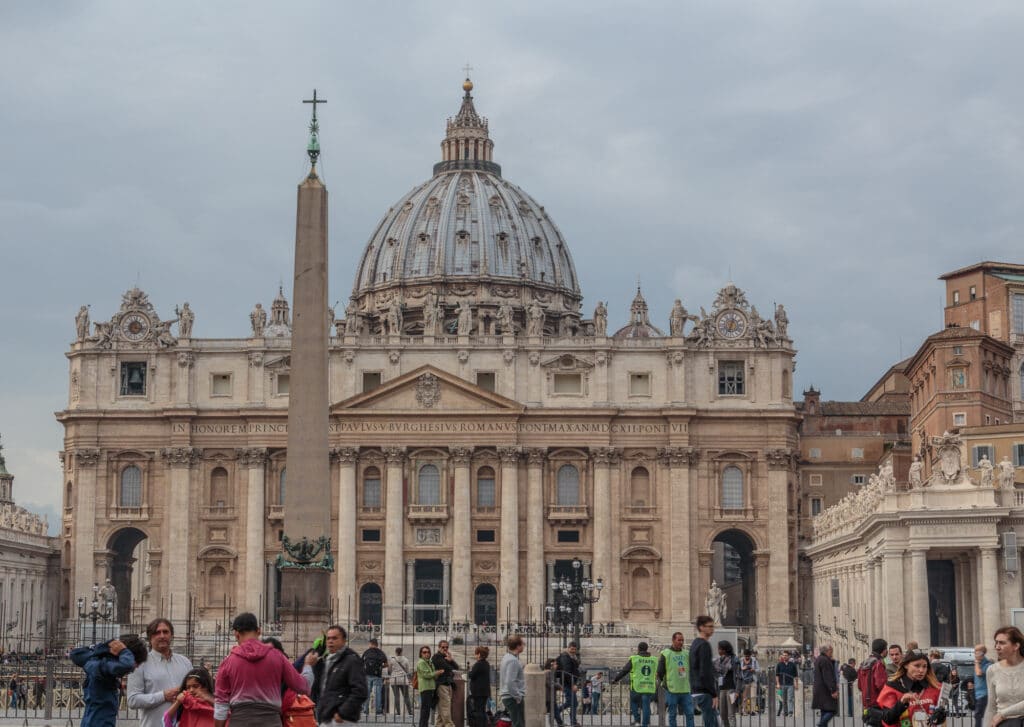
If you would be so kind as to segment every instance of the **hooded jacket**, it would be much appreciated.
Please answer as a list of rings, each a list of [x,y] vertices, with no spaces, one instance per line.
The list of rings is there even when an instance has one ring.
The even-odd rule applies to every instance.
[[[361,715],[362,706],[368,696],[367,680],[363,660],[357,653],[347,647],[335,655],[324,678],[324,685],[320,692],[316,705],[315,715],[318,723],[322,724],[331,722],[337,713],[345,722],[358,722]]]
[[[81,727],[113,727],[116,722],[120,696],[120,680],[136,667],[135,657],[127,647],[116,656],[110,652],[109,641],[90,647],[79,647],[70,652],[70,659],[84,670],[86,675],[83,687],[83,695],[87,705],[81,721]]]
[[[215,719],[226,719],[232,704],[248,702],[264,703],[281,709],[283,688],[288,688],[298,693],[309,694],[309,688],[305,679],[297,672],[284,654],[272,646],[257,639],[249,639],[235,646],[218,668],[215,689]]]
[[[878,696],[877,705],[883,710],[881,715],[882,723],[890,727],[902,724],[903,720],[913,721],[913,715],[917,712],[924,710],[929,714],[939,706],[940,690],[925,681],[913,683],[908,676],[904,676],[899,679],[888,681]],[[912,692],[918,695],[916,699],[908,704],[901,703],[901,699],[906,692]]]

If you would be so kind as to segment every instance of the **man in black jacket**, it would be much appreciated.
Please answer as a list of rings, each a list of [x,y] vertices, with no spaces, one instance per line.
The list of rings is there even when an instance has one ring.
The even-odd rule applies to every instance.
[[[368,690],[374,703],[375,714],[379,715],[383,713],[383,669],[387,662],[387,657],[380,648],[376,639],[370,638],[369,646],[362,655],[363,663],[368,683]],[[369,714],[370,700],[364,705],[364,714]]]
[[[717,700],[718,684],[713,661],[713,653],[710,639],[714,632],[714,621],[710,616],[702,615],[697,617],[695,624],[698,634],[691,644],[690,651],[690,684],[695,706],[700,709],[704,727],[718,727],[718,698]]]
[[[436,677],[436,699],[435,704],[436,716],[435,723],[436,727],[455,727],[452,715],[452,696],[454,680],[454,672],[458,669],[458,665],[451,657],[447,640],[442,640],[438,645],[438,650],[433,656],[431,661],[436,671],[442,672]]]
[[[316,680],[319,685],[315,713],[318,724],[330,723],[336,719],[346,722],[358,722],[362,706],[368,696],[367,681],[362,658],[354,651],[346,646],[347,634],[345,629],[339,625],[333,625],[327,630],[326,639],[328,653],[323,658],[322,675]]]
[[[557,659],[557,668],[563,692],[563,701],[560,712],[568,707],[570,714],[570,727],[579,727],[577,719],[577,705],[576,694],[579,688],[581,678],[578,653],[578,645],[576,641],[572,641],[568,645],[567,649],[561,653]]]

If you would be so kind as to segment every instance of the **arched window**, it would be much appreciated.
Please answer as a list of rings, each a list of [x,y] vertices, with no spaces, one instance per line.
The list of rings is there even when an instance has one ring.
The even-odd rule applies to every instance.
[[[142,472],[136,465],[130,465],[123,470],[121,474],[119,498],[119,506],[127,508],[137,508],[141,507],[142,495]]]
[[[630,476],[630,502],[633,507],[649,507],[653,504],[651,499],[650,486],[650,478],[648,470],[643,467],[636,467],[632,472]]]
[[[381,475],[380,470],[376,467],[368,467],[363,474],[363,491],[362,502],[364,508],[380,508],[382,504]]]
[[[578,470],[574,465],[566,464],[559,468],[557,475],[557,505],[564,506],[576,506],[580,504],[580,479]]]
[[[722,476],[722,486],[721,507],[724,509],[741,509],[744,507],[743,484],[743,474],[739,467],[729,466],[724,469]]]
[[[286,467],[281,470],[279,477],[279,483],[278,504],[282,506],[285,504],[286,473]]]
[[[382,595],[380,586],[375,583],[367,583],[360,588],[359,599],[359,623],[364,624],[371,623],[378,626],[382,620]]]
[[[490,508],[495,507],[496,498],[495,481],[495,472],[493,468],[485,466],[480,468],[477,473],[477,497],[476,506],[482,508]]]
[[[212,507],[227,507],[229,498],[228,495],[228,473],[226,469],[222,467],[217,467],[212,472],[210,478],[210,486],[209,505]]]
[[[211,568],[208,575],[208,603],[215,605],[225,602],[227,587],[227,574],[224,568],[218,565]]]
[[[479,585],[476,589],[474,595],[474,622],[478,625],[484,624],[492,626],[496,624],[497,620],[497,592],[494,586],[490,584],[485,583]]]
[[[418,478],[418,504],[423,505],[439,505],[441,501],[440,476],[439,470],[435,465],[429,464],[425,464],[420,468]]]

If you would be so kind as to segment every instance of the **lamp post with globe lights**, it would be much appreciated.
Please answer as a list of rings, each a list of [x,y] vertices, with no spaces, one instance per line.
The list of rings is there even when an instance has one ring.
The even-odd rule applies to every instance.
[[[572,577],[552,580],[550,586],[553,596],[553,602],[546,605],[545,610],[549,623],[561,625],[563,649],[567,646],[570,633],[577,642],[582,634],[582,628],[585,620],[586,606],[599,602],[604,583],[600,577],[593,581],[583,575],[583,565],[579,558],[573,558],[572,563]]]

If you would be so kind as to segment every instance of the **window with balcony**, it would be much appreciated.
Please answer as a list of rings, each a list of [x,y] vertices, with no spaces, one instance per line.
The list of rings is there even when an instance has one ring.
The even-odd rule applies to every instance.
[[[739,467],[729,466],[724,469],[722,475],[721,507],[724,509],[741,509],[744,507],[743,484],[743,474]]]
[[[557,498],[557,505],[562,506],[580,506],[580,478],[579,471],[574,465],[566,464],[560,467],[557,472],[557,486],[556,490]]]
[[[438,467],[432,464],[426,464],[420,467],[418,474],[418,489],[417,487],[418,499],[417,504],[422,505],[437,505],[441,504],[440,473]]]
[[[382,490],[380,470],[376,467],[368,467],[363,474],[363,483],[362,504],[363,508],[372,509],[380,509],[382,505]]]
[[[580,530],[557,530],[557,542],[562,543],[580,543]]]
[[[741,361],[723,361],[719,363],[718,374],[718,394],[721,396],[739,396],[745,394],[745,364]]]
[[[477,475],[477,493],[476,504],[478,508],[494,508],[496,504],[495,470],[488,466],[479,468]]]
[[[142,501],[142,472],[140,468],[134,465],[129,465],[122,470],[120,478],[120,484],[118,502],[119,506],[123,508],[140,508]]]

